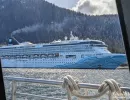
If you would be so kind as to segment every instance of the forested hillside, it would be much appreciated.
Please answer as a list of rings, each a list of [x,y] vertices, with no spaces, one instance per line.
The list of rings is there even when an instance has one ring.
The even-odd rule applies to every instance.
[[[74,36],[76,36],[80,39],[84,39],[88,38],[93,39],[98,39],[103,41],[108,45],[110,50],[113,52],[125,52],[124,49],[123,43],[120,26],[118,18],[118,15],[108,15],[94,16],[86,15],[62,8],[56,6],[43,0],[0,0],[0,42],[1,44],[6,42],[6,41],[11,35],[12,34],[17,40],[21,42],[25,41],[29,41],[34,43],[51,42],[51,41],[60,39],[63,40],[65,36],[70,37],[70,32],[72,32]]]

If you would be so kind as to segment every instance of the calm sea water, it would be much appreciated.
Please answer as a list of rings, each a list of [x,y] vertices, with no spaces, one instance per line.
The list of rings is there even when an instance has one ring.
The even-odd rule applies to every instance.
[[[3,75],[6,76],[16,77],[33,78],[39,79],[56,80],[63,81],[63,79],[66,75],[70,75],[74,77],[74,78],[80,82],[91,83],[96,84],[100,84],[104,81],[103,80],[112,78],[113,79],[114,79],[122,85],[120,86],[125,86],[129,87],[130,85],[130,74],[128,69],[109,70],[99,70],[81,69],[34,69],[23,68],[25,69],[19,68],[3,68]],[[46,95],[51,97],[66,98],[66,96],[65,92],[62,88],[58,87],[52,86],[51,87],[47,85],[38,84],[22,83],[17,83],[18,87],[17,88],[18,92],[30,93],[40,95]],[[7,100],[11,100],[11,82],[5,80],[5,88],[7,96]],[[24,96],[17,96],[18,98],[18,100],[42,100],[44,99],[39,99],[31,97],[28,97],[28,98]]]

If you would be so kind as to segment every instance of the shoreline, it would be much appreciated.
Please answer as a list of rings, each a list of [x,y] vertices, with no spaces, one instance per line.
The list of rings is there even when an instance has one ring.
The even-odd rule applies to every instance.
[[[115,69],[129,69],[129,66],[120,66]]]

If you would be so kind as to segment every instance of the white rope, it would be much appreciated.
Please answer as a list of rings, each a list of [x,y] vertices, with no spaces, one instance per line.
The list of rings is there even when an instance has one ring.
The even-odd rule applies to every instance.
[[[66,89],[67,90],[68,100],[72,100],[71,96],[72,98],[72,94],[73,95],[80,98],[84,99],[88,99],[97,98],[102,96],[108,92],[109,92],[109,100],[113,100],[114,94],[121,94],[121,91],[120,86],[116,81],[112,79],[108,79],[104,81],[101,85],[98,90],[98,93],[92,96],[84,96],[80,94],[79,94],[78,90],[79,92],[80,88],[78,85],[78,82],[73,79],[72,76],[68,75],[64,77],[64,79],[62,87]]]

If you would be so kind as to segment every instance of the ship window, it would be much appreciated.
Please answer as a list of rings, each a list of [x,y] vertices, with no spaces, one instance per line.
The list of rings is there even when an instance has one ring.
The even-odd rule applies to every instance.
[[[94,46],[101,47],[107,47],[107,45],[96,45]]]
[[[93,44],[104,44],[101,42],[91,41],[88,43]]]
[[[84,55],[81,55],[81,58],[84,58]]]
[[[66,58],[76,58],[76,55],[66,55]]]

